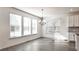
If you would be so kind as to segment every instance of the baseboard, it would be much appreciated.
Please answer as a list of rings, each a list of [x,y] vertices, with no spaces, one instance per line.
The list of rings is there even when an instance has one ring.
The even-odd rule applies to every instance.
[[[40,38],[42,37],[39,37],[31,40],[29,40],[24,42],[11,46],[3,48],[0,49],[0,51],[4,49],[5,49],[16,46],[24,43],[28,42],[39,39]]]

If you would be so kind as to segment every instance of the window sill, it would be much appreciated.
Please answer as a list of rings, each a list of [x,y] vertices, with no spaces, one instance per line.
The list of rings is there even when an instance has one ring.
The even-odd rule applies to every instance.
[[[36,34],[33,34],[29,35],[25,35],[18,37],[13,37],[8,39],[15,39],[20,38],[27,37],[35,35],[38,35]]]

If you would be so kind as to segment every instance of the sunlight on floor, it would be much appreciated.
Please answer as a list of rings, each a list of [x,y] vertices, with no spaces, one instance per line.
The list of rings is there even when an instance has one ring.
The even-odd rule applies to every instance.
[[[55,33],[54,36],[55,39],[59,40],[63,40],[68,39],[59,33]]]

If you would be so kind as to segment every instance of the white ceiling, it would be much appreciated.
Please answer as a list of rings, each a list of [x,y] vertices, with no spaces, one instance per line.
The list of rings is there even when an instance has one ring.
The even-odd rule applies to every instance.
[[[79,7],[15,7],[17,8],[24,11],[32,14],[37,16],[42,17],[42,13],[41,9],[44,9],[43,13],[44,15],[44,17],[54,17],[66,14],[70,12],[77,11],[79,11]]]

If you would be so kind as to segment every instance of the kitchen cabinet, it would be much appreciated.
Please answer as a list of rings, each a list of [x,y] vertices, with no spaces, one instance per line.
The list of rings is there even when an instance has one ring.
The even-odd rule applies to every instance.
[[[69,27],[72,27],[73,25],[73,17],[71,16],[69,16]]]
[[[76,38],[75,35],[75,33],[71,32],[69,32],[69,41],[70,41],[74,42]]]
[[[77,37],[77,38],[75,42],[75,48],[78,52],[79,50],[79,34],[75,36]]]
[[[76,15],[75,18],[75,26],[77,26],[78,28],[79,24],[79,15]]]
[[[72,15],[74,16],[69,16],[68,21],[69,19],[69,27],[79,27],[79,15]]]

